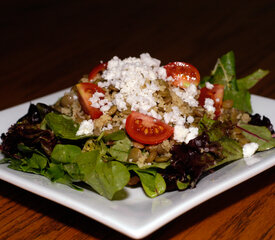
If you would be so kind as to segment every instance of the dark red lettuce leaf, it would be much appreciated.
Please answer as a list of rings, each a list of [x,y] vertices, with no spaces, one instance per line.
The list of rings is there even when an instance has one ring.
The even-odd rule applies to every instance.
[[[54,147],[57,143],[57,139],[53,133],[49,130],[43,130],[32,124],[16,124],[11,126],[6,134],[1,134],[2,144],[2,151],[3,153],[16,158],[18,157],[17,155],[18,151],[17,146],[19,143],[23,143],[25,145],[29,147],[33,147],[43,151],[45,154],[50,155]]]
[[[272,124],[269,118],[268,118],[264,116],[262,118],[260,114],[253,114],[255,115],[250,115],[251,119],[248,123],[252,125],[260,126],[264,126],[268,128],[268,130],[272,133],[270,134],[274,134],[274,129]]]
[[[45,104],[41,103],[37,103],[36,105],[32,104],[30,104],[27,114],[20,118],[17,122],[18,123],[23,123],[36,124],[41,123],[47,113],[55,111],[53,108]]]
[[[54,111],[55,110],[51,107],[43,103],[39,103],[35,105],[34,104],[30,104],[27,114],[20,118],[17,123],[11,126],[6,134],[3,133],[1,136],[2,142],[1,149],[3,153],[16,158],[21,158],[18,156],[18,152],[17,145],[19,144],[23,144],[29,147],[37,148],[42,151],[47,155],[50,155],[53,149],[57,142],[57,139],[51,130],[43,130],[39,128],[39,124],[40,124],[47,113]]]
[[[222,159],[221,153],[222,147],[218,142],[210,142],[209,136],[205,133],[204,133],[192,140],[187,144],[183,143],[180,145],[175,145],[171,151],[172,155],[171,164],[162,174],[163,177],[166,182],[168,191],[177,189],[177,181],[186,182],[190,182],[190,186],[194,187],[206,169],[215,164],[216,159]]]

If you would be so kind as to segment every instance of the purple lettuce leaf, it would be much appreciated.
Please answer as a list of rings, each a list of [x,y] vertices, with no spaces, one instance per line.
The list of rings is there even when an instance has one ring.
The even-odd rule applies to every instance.
[[[265,117],[264,115],[262,118],[260,114],[253,114],[255,115],[250,115],[251,120],[248,123],[252,125],[260,126],[264,126],[268,128],[268,130],[272,133],[270,134],[274,134],[275,133],[274,130],[273,126],[269,118]]]
[[[202,175],[204,171],[215,164],[217,159],[221,159],[222,157],[221,153],[222,147],[218,142],[210,142],[209,136],[205,132],[203,134],[190,141],[188,144],[183,143],[180,145],[175,145],[171,151],[172,155],[171,163],[169,167],[163,171],[162,175],[167,185],[167,190],[173,190],[177,189],[177,182],[186,183],[190,182],[190,186],[194,187]]]

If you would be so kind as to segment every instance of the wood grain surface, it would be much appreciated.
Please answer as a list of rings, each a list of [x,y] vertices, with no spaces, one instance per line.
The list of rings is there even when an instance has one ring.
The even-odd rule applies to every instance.
[[[0,4],[0,87],[0,109],[4,109],[65,88],[74,84],[101,60],[106,61],[115,55],[120,57],[137,56],[143,52],[149,52],[152,56],[161,60],[163,64],[176,60],[190,62],[198,68],[202,76],[209,73],[218,57],[229,50],[233,50],[236,56],[237,76],[241,77],[259,68],[271,70],[270,74],[252,89],[252,93],[275,99],[275,0],[247,1],[160,1],[127,1],[57,0],[35,1],[3,0]],[[275,180],[274,167],[187,212],[151,235],[146,239],[275,239]],[[43,239],[127,239],[125,236],[71,210],[0,180],[0,240]]]

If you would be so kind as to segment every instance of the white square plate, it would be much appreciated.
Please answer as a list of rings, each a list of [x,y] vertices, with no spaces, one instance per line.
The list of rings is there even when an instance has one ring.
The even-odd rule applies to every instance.
[[[177,191],[166,193],[154,199],[147,198],[141,188],[133,189],[125,188],[125,197],[121,200],[110,201],[89,190],[85,190],[81,192],[72,189],[64,185],[50,182],[47,178],[37,175],[20,172],[8,168],[6,164],[0,164],[0,179],[56,202],[83,214],[104,224],[130,237],[138,239],[148,235],[161,227],[178,216],[184,213],[203,202],[275,165],[275,149],[259,153],[251,158],[238,160],[203,178],[198,184],[196,188],[180,192]],[[14,123],[27,112],[30,103],[26,103],[4,110],[0,112],[0,133],[6,132],[10,125]],[[275,100],[270,99],[257,96],[252,96],[252,104],[254,111],[269,117],[272,122],[275,123]],[[52,104],[65,92],[61,91],[33,101],[33,103],[42,102]],[[0,159],[4,156],[0,155]]]

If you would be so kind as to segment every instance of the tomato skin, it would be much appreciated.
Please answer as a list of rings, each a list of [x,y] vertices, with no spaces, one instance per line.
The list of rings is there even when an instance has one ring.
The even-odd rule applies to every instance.
[[[206,97],[207,98],[211,98],[214,102],[215,112],[216,117],[220,116],[222,104],[224,92],[224,86],[220,84],[212,84],[215,86],[211,89],[207,89],[209,88],[203,87],[200,91],[200,95],[198,99],[200,106],[204,106]]]
[[[173,62],[164,66],[165,70],[166,68],[167,77],[171,77],[170,76],[174,79],[172,83],[173,85],[181,88],[185,88],[189,86],[191,84],[198,85],[200,81],[200,75],[198,70],[192,65],[188,63],[182,62]]]
[[[78,94],[79,101],[81,105],[83,110],[86,114],[90,115],[92,119],[96,119],[100,117],[103,113],[97,108],[91,106],[91,103],[89,99],[90,99],[95,92],[100,92],[104,94],[105,94],[105,91],[94,83],[84,82],[86,83],[78,83],[76,86]]]
[[[133,112],[127,117],[126,122],[126,127],[125,127],[128,134],[131,138],[140,143],[153,145],[158,144],[169,138],[173,133],[174,131],[173,127],[170,126],[161,121],[154,118],[138,112]]]
[[[92,81],[99,72],[104,71],[107,67],[107,63],[102,63],[93,68],[89,74],[88,79],[90,81]]]

